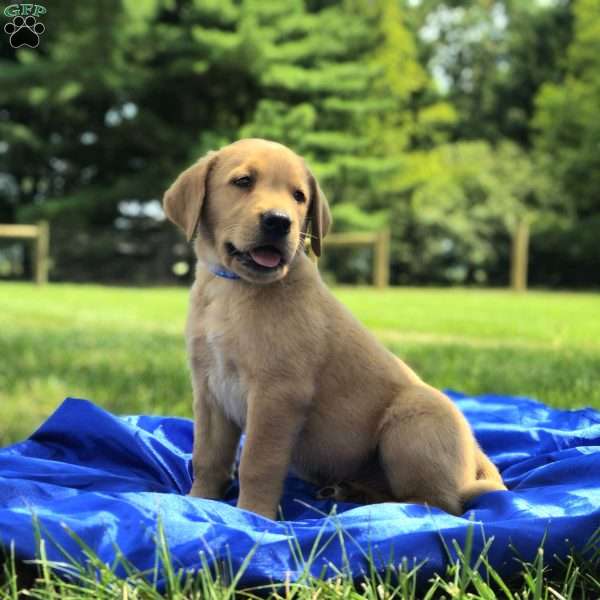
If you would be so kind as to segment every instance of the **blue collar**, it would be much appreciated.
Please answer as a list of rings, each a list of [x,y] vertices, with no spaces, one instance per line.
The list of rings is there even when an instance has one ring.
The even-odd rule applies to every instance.
[[[233,272],[219,265],[208,265],[208,268],[211,273],[219,277],[232,280],[236,280],[240,279],[240,276]]]

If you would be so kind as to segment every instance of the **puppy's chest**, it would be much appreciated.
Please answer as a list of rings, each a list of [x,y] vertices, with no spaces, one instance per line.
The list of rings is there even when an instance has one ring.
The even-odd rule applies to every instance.
[[[202,329],[209,361],[208,376],[208,385],[217,403],[231,420],[243,429],[246,423],[247,401],[249,390],[248,380],[255,381],[266,373],[276,372],[282,366],[282,357],[293,356],[297,348],[289,336],[283,334],[287,328],[271,305],[263,306],[254,306],[250,303],[227,298],[207,303],[199,320],[202,324]]]
[[[217,336],[208,336],[207,341],[211,359],[211,366],[208,373],[208,386],[214,396],[215,400],[226,415],[243,430],[246,423],[247,399],[247,389],[239,369],[233,357],[229,356],[222,346]]]

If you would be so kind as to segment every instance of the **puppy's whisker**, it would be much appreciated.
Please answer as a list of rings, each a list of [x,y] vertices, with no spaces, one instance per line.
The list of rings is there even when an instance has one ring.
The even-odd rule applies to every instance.
[[[231,225],[223,227],[223,232],[227,234],[232,233],[230,232],[234,232],[239,228],[234,224]]]

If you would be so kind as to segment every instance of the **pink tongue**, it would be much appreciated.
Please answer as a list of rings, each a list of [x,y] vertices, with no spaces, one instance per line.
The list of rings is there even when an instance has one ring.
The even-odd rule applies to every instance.
[[[281,255],[277,251],[266,248],[256,248],[258,249],[251,250],[250,253],[251,258],[258,264],[264,267],[271,268],[275,267],[279,265],[281,261]]]

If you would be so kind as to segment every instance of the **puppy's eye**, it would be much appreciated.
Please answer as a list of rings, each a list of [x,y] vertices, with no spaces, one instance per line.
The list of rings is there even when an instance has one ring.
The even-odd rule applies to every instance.
[[[294,198],[298,203],[302,203],[306,201],[306,198],[304,193],[300,190],[295,190],[293,194]]]
[[[246,188],[250,187],[252,184],[252,178],[249,176],[243,176],[232,180],[232,182],[231,183],[237,187]]]

